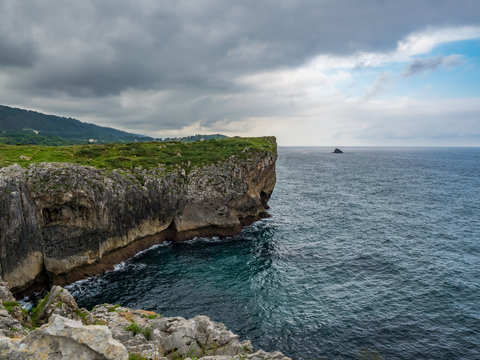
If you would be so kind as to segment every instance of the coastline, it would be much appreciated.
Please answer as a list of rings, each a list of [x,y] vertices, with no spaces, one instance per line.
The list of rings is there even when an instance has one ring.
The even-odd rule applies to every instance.
[[[249,139],[232,139],[192,144],[184,158],[181,154],[173,155],[174,161],[183,161],[167,169],[161,163],[145,168],[137,167],[111,170],[75,163],[42,162],[27,164],[25,168],[15,164],[0,169],[0,228],[5,230],[0,233],[0,276],[9,283],[11,291],[20,297],[56,285],[62,285],[107,271],[115,265],[156,244],[166,241],[182,241],[198,237],[218,236],[223,237],[239,234],[244,226],[267,215],[268,203],[276,182],[275,164],[277,158],[275,137]],[[167,151],[164,144],[147,144],[148,148],[159,147],[161,151]],[[203,164],[198,162],[206,157],[212,159],[219,158],[216,162]],[[233,154],[224,159],[221,150],[226,148]],[[192,153],[196,146],[204,152]],[[193,166],[191,161],[195,160],[198,165]]]
[[[259,220],[270,216],[266,211],[256,216],[248,217],[240,220],[240,224],[234,228],[207,227],[199,229],[187,231],[179,233],[172,229],[167,229],[155,235],[142,238],[131,243],[122,248],[116,249],[109,253],[104,255],[98,262],[73,269],[71,272],[57,276],[53,279],[53,283],[45,282],[47,274],[40,274],[39,280],[26,289],[14,295],[18,297],[24,297],[43,290],[47,287],[54,285],[65,286],[77,281],[113,270],[115,266],[122,262],[132,258],[141,252],[147,250],[152,247],[168,241],[175,242],[179,242],[191,240],[197,237],[219,237],[221,238],[233,236],[240,234],[244,227],[250,225]]]

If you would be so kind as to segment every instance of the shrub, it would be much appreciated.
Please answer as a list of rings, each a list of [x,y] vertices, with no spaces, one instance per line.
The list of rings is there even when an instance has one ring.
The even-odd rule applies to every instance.
[[[124,329],[132,332],[135,337],[138,334],[143,334],[146,339],[150,341],[152,329],[150,326],[143,328],[133,321],[132,322],[129,326],[128,326]]]
[[[37,326],[38,317],[41,311],[45,305],[49,296],[49,294],[51,293],[47,292],[43,299],[38,302],[37,306],[32,309],[30,313],[31,321],[32,319],[32,324],[35,326]]]

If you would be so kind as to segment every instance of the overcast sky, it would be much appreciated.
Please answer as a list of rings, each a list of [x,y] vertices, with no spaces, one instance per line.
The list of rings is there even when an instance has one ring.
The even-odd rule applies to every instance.
[[[156,137],[179,136],[201,133],[218,133],[247,136],[276,135],[280,145],[393,145],[480,146],[480,0],[239,0],[135,0],[75,0],[0,0],[0,103],[78,119],[84,121]]]

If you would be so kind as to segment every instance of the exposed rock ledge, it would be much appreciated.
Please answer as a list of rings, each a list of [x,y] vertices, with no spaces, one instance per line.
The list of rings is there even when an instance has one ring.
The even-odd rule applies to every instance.
[[[205,316],[198,316],[188,320],[180,317],[166,318],[153,312],[141,310],[134,310],[116,305],[105,304],[95,307],[91,312],[84,309],[78,309],[76,302],[68,291],[58,286],[54,286],[49,293],[30,314],[26,314],[12,301],[13,297],[4,283],[0,281],[0,360],[38,360],[42,359],[55,360],[79,359],[88,360],[102,360],[153,359],[157,360],[186,359],[221,360],[264,360],[268,359],[290,360],[279,352],[267,352],[260,350],[254,352],[249,341],[240,342],[237,335],[226,329],[223,324],[214,322]]]
[[[39,285],[47,289],[53,284],[63,284],[100,272],[133,255],[138,251],[165,240],[180,240],[198,236],[238,234],[243,225],[266,215],[265,210],[275,184],[276,151],[247,151],[226,161],[207,166],[193,168],[188,172],[181,168],[167,171],[161,166],[147,170],[139,168],[123,171],[117,170],[109,171],[92,167],[65,163],[37,163],[25,168],[15,165],[0,169],[0,274],[15,294]]]

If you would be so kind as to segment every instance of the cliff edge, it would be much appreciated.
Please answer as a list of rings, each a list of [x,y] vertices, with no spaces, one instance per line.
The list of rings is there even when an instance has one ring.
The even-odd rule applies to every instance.
[[[109,168],[90,166],[88,161],[98,159],[102,152],[112,151],[110,146],[96,153],[99,147],[87,148],[93,156],[81,164],[70,162],[35,162],[20,165],[14,164],[0,169],[0,275],[16,294],[34,286],[48,288],[53,284],[62,284],[101,272],[140,250],[165,240],[182,240],[198,236],[224,236],[239,233],[242,226],[266,215],[267,203],[275,186],[276,138],[261,138],[268,146],[255,147],[244,141],[231,155],[200,161],[180,152],[172,155],[177,161],[136,167],[133,160],[131,167]],[[166,144],[136,145],[136,151],[154,148],[159,153],[170,150]],[[215,147],[220,149],[228,147],[227,140],[216,140]],[[118,156],[114,161],[127,161]],[[147,152],[143,157],[151,162]]]

